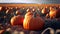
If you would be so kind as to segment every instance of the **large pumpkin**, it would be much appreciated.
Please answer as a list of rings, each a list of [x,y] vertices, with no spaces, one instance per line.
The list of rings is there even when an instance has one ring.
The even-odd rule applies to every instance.
[[[27,14],[26,12],[25,18],[23,22],[23,25],[24,29],[31,30],[41,30],[43,28],[44,24],[44,20],[38,15],[37,14],[37,13],[28,12]]]
[[[19,25],[23,24],[23,20],[24,20],[23,16],[19,15],[12,17],[11,20],[11,25]]]

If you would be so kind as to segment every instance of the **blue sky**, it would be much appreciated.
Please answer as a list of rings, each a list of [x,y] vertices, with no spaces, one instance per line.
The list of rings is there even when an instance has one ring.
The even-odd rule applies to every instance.
[[[59,4],[60,4],[60,0],[0,0],[0,3],[32,3],[43,4],[53,4],[51,3],[56,4],[54,3]]]

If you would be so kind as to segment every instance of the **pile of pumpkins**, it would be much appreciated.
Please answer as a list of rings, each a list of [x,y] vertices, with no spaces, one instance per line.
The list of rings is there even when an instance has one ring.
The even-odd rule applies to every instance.
[[[59,18],[60,16],[60,8],[55,6],[52,6],[48,7],[46,9],[46,7],[42,9],[41,13],[42,11],[42,14],[45,14],[47,18],[48,17],[52,19],[55,18]]]
[[[20,15],[19,14],[20,14],[19,11],[16,11],[16,14],[18,14],[17,16],[13,16],[11,19],[11,25],[14,25],[12,26],[17,25],[23,25],[23,28],[29,30],[40,30],[44,28],[45,21],[40,17],[39,13],[35,12],[32,12],[32,11],[28,9],[26,14],[24,16]],[[42,8],[42,9],[41,13],[46,15],[46,17],[49,17],[53,19],[54,18],[59,18],[60,16],[60,8],[56,7],[49,7],[49,11],[48,8]]]
[[[14,25],[19,25],[17,26],[22,25],[23,25],[23,28],[29,30],[39,30],[43,29],[44,24],[45,24],[43,19],[36,13],[31,12],[27,12],[25,15],[25,17],[24,17],[21,15],[13,16],[11,19],[11,25],[16,26]]]
[[[9,18],[9,16],[11,16],[12,15],[12,18],[10,19],[10,22],[12,26],[18,25],[19,26],[19,25],[23,25],[23,28],[28,30],[40,30],[44,28],[45,21],[43,19],[40,15],[38,11],[36,11],[36,9],[31,9],[31,10],[30,9],[27,9],[27,11],[25,11],[26,9],[24,8],[20,10],[20,8],[10,8],[9,10],[8,8],[4,9],[4,11],[6,11],[5,13],[8,14],[8,17],[7,18]],[[44,7],[44,8],[42,8],[41,12],[43,15],[46,15],[46,17],[49,17],[53,19],[53,18],[59,18],[60,17],[60,8],[59,7]],[[3,11],[3,10],[1,10],[2,9],[2,7],[0,7],[0,12]],[[16,15],[14,13],[16,13]],[[15,12],[12,12],[15,11]],[[10,15],[10,14],[12,14]],[[22,11],[23,10],[23,11]],[[31,11],[32,10],[32,11]]]

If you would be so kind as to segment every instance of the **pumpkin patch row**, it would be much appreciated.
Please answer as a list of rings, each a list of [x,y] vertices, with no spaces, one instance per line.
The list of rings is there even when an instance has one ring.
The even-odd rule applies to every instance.
[[[45,24],[45,20],[42,18],[50,18],[48,19],[52,18],[51,19],[55,18],[59,18],[60,16],[60,8],[56,7],[49,7],[37,8],[36,7],[32,8],[28,7],[27,9],[26,7],[24,8],[25,7],[21,8],[11,7],[0,7],[0,16],[1,20],[0,21],[1,23],[5,23],[9,22],[9,24],[13,25],[11,26],[19,25],[17,26],[22,25],[23,25],[23,28],[29,30],[39,30],[43,29]]]

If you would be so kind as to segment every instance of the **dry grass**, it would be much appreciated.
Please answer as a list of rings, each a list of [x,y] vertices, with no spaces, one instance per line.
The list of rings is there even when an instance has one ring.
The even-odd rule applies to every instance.
[[[28,6],[26,7],[31,6],[39,6],[37,7],[42,6],[60,6],[60,4],[0,4],[0,6],[15,6],[19,7],[26,6],[24,7]]]

